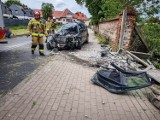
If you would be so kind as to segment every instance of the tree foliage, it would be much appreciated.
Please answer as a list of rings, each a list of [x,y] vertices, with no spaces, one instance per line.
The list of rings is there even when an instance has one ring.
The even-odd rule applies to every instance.
[[[13,4],[19,5],[22,6],[22,2],[21,4],[20,0],[7,0],[5,3],[8,7],[12,5]]]
[[[15,4],[23,7],[24,8],[28,8],[28,6],[24,4],[21,3],[20,0],[8,0],[4,3],[9,7],[13,4]]]
[[[48,3],[42,3],[41,9],[42,11],[43,18],[46,19],[49,17],[52,17],[52,11],[54,8],[54,6],[52,4]]]
[[[158,0],[75,0],[79,5],[85,4],[85,5],[88,9],[88,10],[92,16],[92,18],[91,18],[93,23],[97,23],[99,21],[111,19],[116,17],[125,7],[130,6],[135,7],[139,14],[141,14],[143,16],[149,16],[149,17],[154,15],[160,13],[160,1]]]

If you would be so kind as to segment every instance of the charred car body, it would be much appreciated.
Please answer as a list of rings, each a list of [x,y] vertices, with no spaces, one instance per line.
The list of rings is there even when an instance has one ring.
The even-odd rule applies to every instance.
[[[76,22],[74,23],[70,23],[63,25],[60,29],[60,30],[56,31],[58,32],[53,35],[51,35],[48,37],[47,48],[49,50],[51,50],[55,48],[62,49],[67,48],[72,49],[76,48],[81,49],[81,47],[84,43],[88,43],[88,36],[89,38],[88,31],[86,25],[81,22]]]

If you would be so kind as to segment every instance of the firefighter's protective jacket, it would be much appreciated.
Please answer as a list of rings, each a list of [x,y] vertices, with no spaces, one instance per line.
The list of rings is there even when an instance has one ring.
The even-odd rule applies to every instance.
[[[45,25],[46,29],[46,31],[51,31],[55,29],[55,23],[54,23],[50,21],[46,21]]]
[[[44,33],[46,35],[47,34],[45,29],[45,25],[39,20],[37,20],[34,18],[31,20],[30,21],[28,24],[28,34],[29,34],[36,37],[43,37]]]

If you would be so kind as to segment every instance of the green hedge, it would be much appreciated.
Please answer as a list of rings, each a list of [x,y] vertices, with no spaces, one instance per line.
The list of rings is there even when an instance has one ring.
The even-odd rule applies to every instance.
[[[153,24],[145,24],[142,29],[142,33],[144,37],[145,37],[147,41],[147,45],[149,49],[149,50],[152,54],[153,56],[155,55],[159,55],[160,57],[160,24],[154,23],[155,24],[151,23]]]
[[[142,33],[144,37],[145,37],[147,41],[147,45],[151,54],[152,54],[152,58],[154,59],[156,57],[160,57],[160,24],[154,23],[150,24],[152,23],[148,24],[145,24],[142,29]],[[158,61],[154,60],[152,62],[156,68],[160,69],[160,63]]]

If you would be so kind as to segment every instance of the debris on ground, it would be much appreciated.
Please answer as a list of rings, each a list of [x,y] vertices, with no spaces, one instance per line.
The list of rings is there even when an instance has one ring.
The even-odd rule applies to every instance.
[[[49,54],[50,55],[59,55],[60,53],[56,47],[55,49],[51,50]]]
[[[125,92],[129,90],[133,90],[138,89],[145,87],[151,86],[153,82],[153,80],[157,82],[156,83],[160,84],[160,71],[156,69],[152,63],[151,64],[150,57],[151,55],[147,53],[131,51],[126,51],[128,50],[121,49],[117,52],[112,52],[112,48],[108,46],[102,46],[101,45],[102,49],[100,52],[100,57],[97,57],[96,60],[89,65],[91,67],[98,67],[100,70],[93,76],[92,81],[98,85],[114,93],[121,93]],[[156,88],[156,91],[154,85],[151,89],[150,93],[146,93],[148,94],[148,98],[151,103],[159,109],[160,109],[160,89],[157,90]],[[131,74],[133,75],[130,80],[130,81],[125,82],[128,75],[129,74],[122,75],[122,72],[118,71],[116,68],[116,71],[112,64],[110,63],[113,63],[118,67],[122,69],[122,70],[126,72],[131,71],[136,73],[140,73],[141,75],[136,78],[137,77],[135,74]],[[108,75],[108,76],[107,80],[104,76],[98,77],[102,71],[112,71],[112,74]],[[134,87],[132,86],[131,89],[126,85],[128,84],[133,85],[135,84],[135,86]],[[136,85],[135,82],[136,83],[138,84]],[[109,82],[108,80],[109,77]],[[123,86],[122,84],[123,82]]]
[[[146,71],[150,69],[155,69],[151,63],[149,64],[145,61],[142,60],[130,52],[125,50],[121,49],[117,52],[112,52],[110,47],[106,48],[105,48],[100,52],[101,56],[96,62],[91,65],[91,66],[95,66],[104,68],[108,68],[111,67],[110,64],[111,62],[115,62],[119,67],[121,67],[126,70],[141,71]]]

